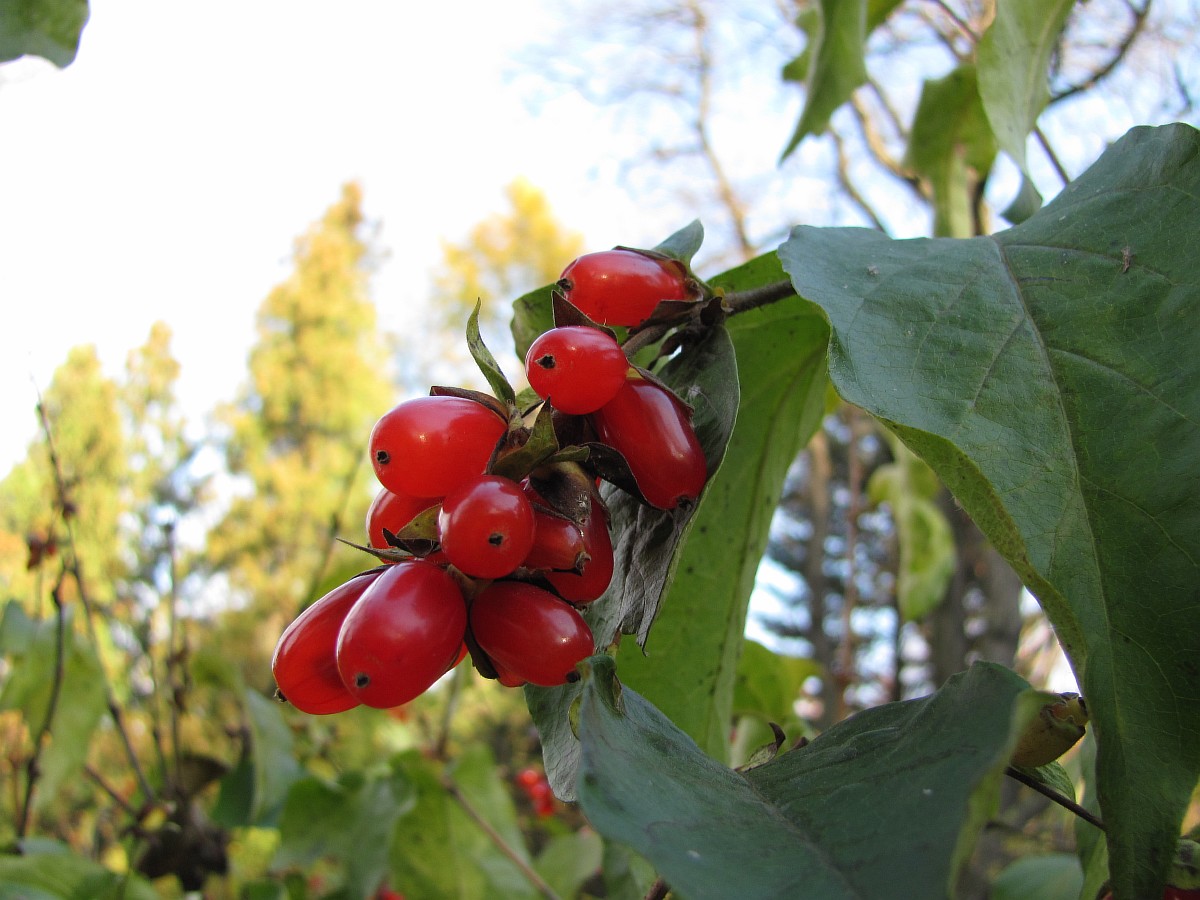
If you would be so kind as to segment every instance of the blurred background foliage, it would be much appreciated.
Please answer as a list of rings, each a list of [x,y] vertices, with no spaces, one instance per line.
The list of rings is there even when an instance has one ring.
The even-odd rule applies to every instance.
[[[0,881],[19,877],[49,896],[179,896],[191,890],[212,898],[643,896],[655,879],[645,862],[601,841],[573,807],[546,798],[537,739],[520,694],[481,679],[464,663],[427,695],[399,709],[310,718],[273,702],[269,658],[278,634],[300,610],[371,562],[335,539],[359,540],[374,484],[363,451],[372,422],[393,404],[439,383],[480,386],[461,335],[468,312],[481,300],[483,334],[511,374],[518,371],[507,332],[510,300],[555,278],[586,246],[529,178],[516,177],[506,190],[507,206],[445,243],[419,323],[405,335],[380,332],[370,274],[379,253],[359,186],[351,181],[295,242],[292,273],[264,297],[241,391],[200,423],[186,421],[176,400],[170,324],[156,323],[119,378],[106,377],[91,346],[72,347],[40,398],[41,436],[0,483],[0,843],[23,854],[0,858]],[[994,229],[1022,179],[972,132],[972,110],[941,124],[917,113],[923,79],[968,78],[977,42],[995,10],[987,1],[864,3],[870,35],[844,92],[824,113],[807,105],[794,131],[795,100],[813,96],[814,33],[826,3],[590,2],[574,3],[576,27],[530,49],[511,88],[537,98],[574,90],[619,113],[632,138],[620,174],[647,197],[707,223],[702,276],[760,254],[797,222],[864,225],[893,233],[965,236]],[[831,400],[824,426],[792,466],[760,575],[735,695],[727,762],[742,763],[779,722],[791,738],[815,733],[865,706],[925,694],[977,658],[1004,662],[1040,685],[1060,663],[1052,634],[1008,567],[925,468],[858,410]],[[1194,120],[1195,15],[1182,4],[1094,0],[1074,8],[1054,52],[1035,168],[1047,193],[1091,159],[1064,162],[1050,149],[1100,102],[1130,104],[1136,121]],[[1011,859],[1073,851],[1069,816],[1012,784],[964,882],[962,897],[983,897]],[[779,120],[768,166],[748,169],[740,113],[764,106]],[[776,203],[778,177],[812,182],[812,205],[802,209]],[[773,163],[790,135],[806,138],[777,170]],[[629,243],[650,246],[664,235],[630,235]]]

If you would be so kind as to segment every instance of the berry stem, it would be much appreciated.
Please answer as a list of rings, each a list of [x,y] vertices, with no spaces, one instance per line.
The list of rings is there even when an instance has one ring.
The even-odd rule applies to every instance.
[[[1005,774],[1038,792],[1096,827],[1101,831],[1105,831],[1104,823],[1095,815],[1074,801],[1028,775],[1012,765],[1005,768]]]

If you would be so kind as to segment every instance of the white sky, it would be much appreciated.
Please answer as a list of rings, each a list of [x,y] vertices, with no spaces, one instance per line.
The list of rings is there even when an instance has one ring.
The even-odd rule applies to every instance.
[[[421,5],[380,0],[212,2],[198,6],[167,0],[94,0],[78,59],[64,71],[30,58],[0,67],[0,419],[0,478],[36,435],[34,383],[44,388],[72,345],[94,342],[110,375],[121,372],[127,352],[143,343],[154,320],[168,321],[182,368],[180,394],[192,419],[233,395],[244,374],[256,307],[288,270],[293,240],[337,198],[341,184],[352,178],[363,182],[367,215],[381,224],[380,243],[389,257],[374,284],[385,327],[394,327],[427,293],[427,275],[440,259],[439,239],[460,239],[477,220],[504,207],[503,188],[522,174],[547,192],[559,217],[599,246],[659,239],[683,222],[657,222],[596,172],[596,161],[619,156],[595,110],[568,96],[532,113],[506,78],[512,55],[560,26],[538,0]]]

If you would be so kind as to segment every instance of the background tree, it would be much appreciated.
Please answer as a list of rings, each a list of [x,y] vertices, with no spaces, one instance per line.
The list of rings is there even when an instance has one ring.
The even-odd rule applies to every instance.
[[[367,568],[359,551],[337,550],[336,536],[355,538],[373,492],[373,477],[363,449],[374,421],[388,408],[392,394],[387,354],[367,287],[372,257],[361,206],[361,188],[347,183],[338,199],[295,245],[293,274],[272,290],[258,311],[258,341],[249,355],[249,380],[239,400],[220,414],[228,430],[224,445],[227,468],[235,476],[237,493],[226,513],[209,534],[205,558],[214,571],[224,574],[242,610],[230,616],[224,627],[240,631],[247,653],[243,660],[249,683],[267,687],[266,661],[282,626],[318,595],[326,579],[348,567]]]

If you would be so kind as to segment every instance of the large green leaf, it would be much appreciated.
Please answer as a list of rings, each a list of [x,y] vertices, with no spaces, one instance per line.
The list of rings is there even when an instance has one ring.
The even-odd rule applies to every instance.
[[[978,664],[927,699],[875,707],[840,723],[809,744],[741,775],[715,762],[639,694],[619,684],[610,658],[593,656],[584,685],[579,719],[583,756],[579,796],[589,820],[606,837],[627,844],[650,860],[669,884],[689,900],[736,897],[791,897],[851,898],[896,896],[897,878],[902,877],[905,897],[948,897],[958,869],[993,807],[1005,764],[1017,733],[1041,702],[1019,677],[998,665]]]
[[[1026,159],[1026,141],[1049,98],[1048,77],[1049,63],[1074,0],[998,0],[994,20],[980,39],[977,55],[979,91],[985,113],[1001,148],[1011,157],[1026,176],[1025,190],[1032,190]]]
[[[89,17],[88,0],[0,0],[0,62],[12,60],[27,54],[41,56],[62,68],[73,62],[77,53],[82,30]]]
[[[664,598],[657,628],[643,653],[636,645],[623,644],[619,656],[623,678],[717,759],[726,760],[734,683],[750,594],[788,467],[820,423],[826,386],[825,357],[828,329],[818,310],[796,297],[730,318],[727,327],[736,353],[741,402],[722,466],[709,485],[677,560],[674,578]],[[775,254],[766,255],[711,280],[711,285],[731,291],[747,290],[786,279]]]
[[[854,90],[866,81],[867,73],[864,58],[864,46],[867,34],[867,0],[819,0],[821,16],[819,26],[810,36],[812,49],[811,60],[805,67],[807,76],[805,104],[798,124],[781,157],[788,157],[807,135],[820,133],[825,130],[834,111],[849,99]]]
[[[281,843],[272,863],[273,869],[286,869],[293,866],[308,866],[322,858],[331,858],[344,866],[346,886],[352,896],[368,896],[384,881],[388,868],[388,850],[396,820],[415,805],[415,795],[407,781],[395,772],[374,773],[348,772],[332,783],[313,777],[304,778],[294,783],[288,793],[279,824]]]
[[[1092,714],[1099,740],[1098,783],[1118,897],[1156,896],[1200,768],[1200,697],[1195,690],[1200,658],[1200,413],[1200,264],[1193,249],[1200,222],[1200,131],[1181,125],[1132,131],[1047,207],[1017,228],[984,239],[895,241],[866,230],[797,228],[779,253],[799,293],[824,307],[831,323],[830,372],[841,395],[878,416],[934,468],[1039,599],[1072,661]]]
[[[272,824],[281,812],[291,785],[301,776],[300,767],[294,756],[292,735],[283,716],[282,705],[253,690],[247,690],[244,695],[246,717],[250,736],[251,758],[249,762],[252,789],[250,807],[248,813],[248,824]],[[237,778],[236,770],[226,777]]]

